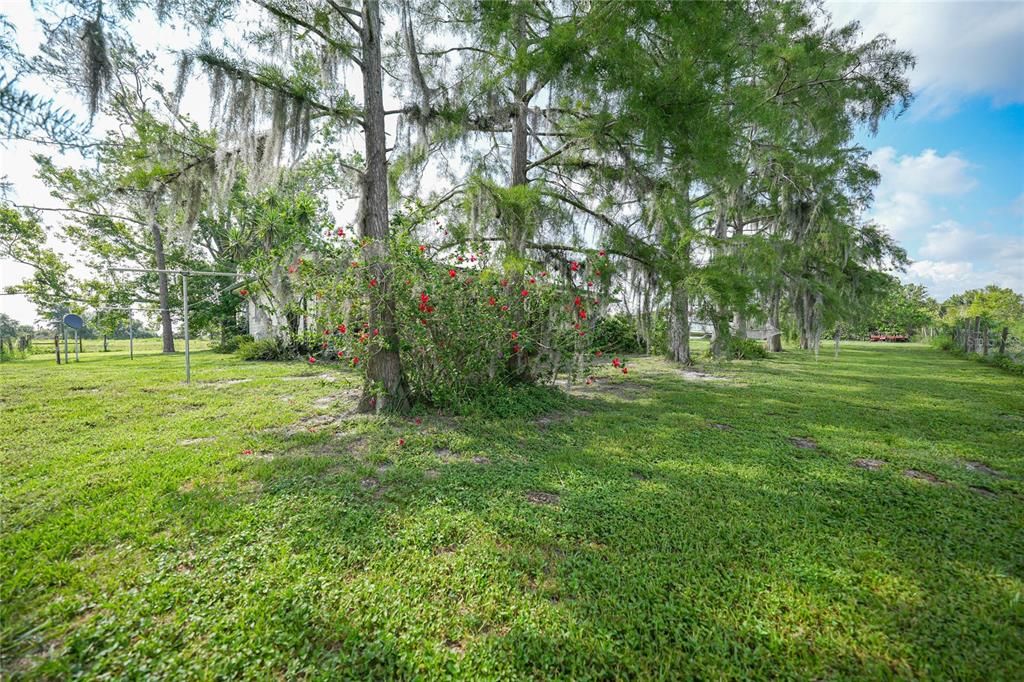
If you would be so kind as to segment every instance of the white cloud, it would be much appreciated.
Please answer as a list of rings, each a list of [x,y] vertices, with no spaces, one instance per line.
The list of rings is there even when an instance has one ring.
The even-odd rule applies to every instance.
[[[978,184],[969,174],[973,164],[954,153],[944,156],[932,149],[927,149],[915,156],[908,155],[898,156],[894,148],[887,146],[875,150],[868,161],[881,173],[881,181],[877,189],[872,216],[874,220],[896,236],[903,236],[916,229],[924,228],[934,221],[935,212],[929,201],[931,197],[963,195],[973,189]]]
[[[1024,2],[827,2],[836,23],[843,24],[853,20],[860,21],[867,38],[883,32],[895,40],[897,47],[911,51],[917,57],[917,65],[911,75],[911,84],[919,99],[911,112],[916,116],[953,113],[964,96],[988,96],[998,106],[1024,101],[1024,79],[1021,75],[1021,66],[1024,62]]]

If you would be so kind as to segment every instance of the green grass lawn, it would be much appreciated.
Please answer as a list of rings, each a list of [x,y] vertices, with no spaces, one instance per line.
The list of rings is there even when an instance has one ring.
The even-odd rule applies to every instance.
[[[1024,380],[922,346],[850,344],[838,358],[789,351],[774,359],[706,368],[717,377],[688,376],[658,359],[632,359],[628,377],[603,367],[598,388],[575,392],[555,411],[507,420],[423,415],[423,422],[348,417],[354,378],[335,367],[243,362],[207,351],[193,355],[193,386],[183,386],[182,355],[89,353],[77,364],[58,367],[45,355],[0,366],[2,493],[2,645],[5,673],[15,677],[211,678],[215,677],[408,678],[867,678],[1024,679]],[[855,460],[881,460],[877,470],[855,466]]]

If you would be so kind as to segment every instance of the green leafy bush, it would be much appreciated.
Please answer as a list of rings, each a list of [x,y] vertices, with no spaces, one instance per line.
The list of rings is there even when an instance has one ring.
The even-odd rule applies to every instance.
[[[238,347],[236,353],[241,359],[253,361],[257,360],[270,361],[290,360],[297,358],[298,354],[292,344],[285,339],[275,338],[242,341]]]
[[[633,354],[642,353],[646,351],[642,343],[642,339],[638,336],[635,321],[631,317],[624,315],[615,315],[601,318],[595,325],[592,343],[605,351],[627,354]]]
[[[766,358],[768,354],[763,342],[758,340],[735,337],[730,337],[726,344],[725,351],[725,357],[732,359],[748,360]],[[706,351],[706,357],[712,357],[711,350]]]
[[[219,353],[235,353],[243,343],[252,342],[254,338],[247,334],[228,335],[213,349]]]
[[[428,404],[456,408],[489,401],[516,400],[510,386],[551,383],[557,378],[585,377],[596,351],[602,349],[599,338],[595,344],[595,325],[603,312],[602,293],[610,283],[611,267],[604,253],[598,251],[588,263],[570,262],[563,272],[548,271],[543,264],[521,261],[513,263],[499,262],[484,245],[464,245],[464,251],[437,253],[413,240],[408,231],[396,230],[385,277],[365,266],[363,251],[370,243],[353,239],[341,242],[334,257],[294,263],[296,277],[308,292],[307,299],[315,302],[311,314],[321,332],[309,353],[315,359],[337,359],[361,372],[374,351],[385,346],[385,333],[369,324],[368,303],[389,288],[394,296],[400,358],[406,378],[415,398]]]

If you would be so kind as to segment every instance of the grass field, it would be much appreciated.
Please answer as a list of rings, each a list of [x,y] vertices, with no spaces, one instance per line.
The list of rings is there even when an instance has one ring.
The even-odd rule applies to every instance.
[[[605,368],[596,389],[576,392],[550,411],[523,418],[368,419],[348,416],[353,378],[333,367],[246,363],[207,351],[193,355],[194,385],[182,385],[182,355],[93,353],[64,368],[42,355],[0,367],[3,532],[2,639],[5,672],[12,677],[256,678],[575,678],[1024,679],[1024,380],[922,346],[850,344],[837,359],[791,351],[769,360],[706,368],[716,376],[685,375],[660,360],[634,359],[628,377]]]

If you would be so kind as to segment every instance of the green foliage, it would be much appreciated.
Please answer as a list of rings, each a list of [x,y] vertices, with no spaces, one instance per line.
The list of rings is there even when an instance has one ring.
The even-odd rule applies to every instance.
[[[591,342],[595,347],[611,353],[630,354],[638,354],[646,352],[642,340],[638,334],[635,319],[627,315],[618,314],[603,317],[598,321],[594,328]]]
[[[237,352],[243,344],[249,344],[253,342],[253,338],[247,334],[232,334],[225,337],[215,348],[216,352],[229,354]],[[250,357],[242,359],[260,359]]]
[[[729,336],[724,345],[724,359],[744,360],[761,359],[769,357],[763,342],[752,339],[741,338],[734,336]],[[710,348],[707,353],[707,357],[712,357]]]
[[[237,356],[243,360],[254,361],[276,361],[293,360],[299,357],[299,350],[287,339],[274,337],[256,340],[246,339],[239,342],[235,352]]]

